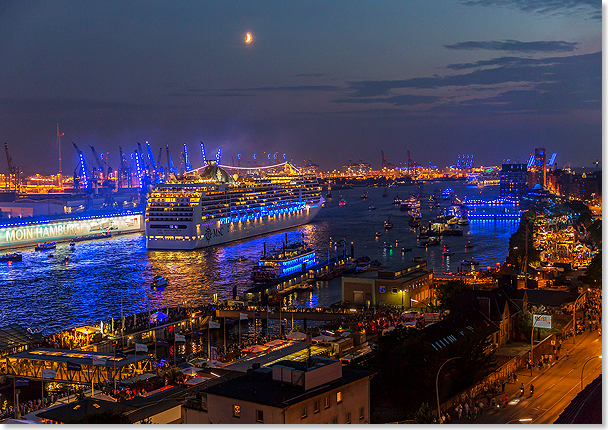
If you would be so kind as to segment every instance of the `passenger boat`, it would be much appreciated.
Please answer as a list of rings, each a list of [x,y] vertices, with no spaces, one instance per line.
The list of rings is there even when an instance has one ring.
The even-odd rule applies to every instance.
[[[441,241],[441,237],[439,236],[430,236],[428,240],[427,246],[434,246],[439,245]]]
[[[464,213],[458,221],[458,225],[469,225],[469,221],[467,215],[465,214]]]
[[[445,200],[449,200],[452,198],[453,194],[453,190],[451,188],[447,188],[441,193],[441,197]]]
[[[468,249],[473,247],[476,245],[473,243],[471,243],[470,239],[465,246],[465,249]]]
[[[385,229],[389,229],[393,228],[393,224],[391,223],[390,218],[385,221],[384,222],[384,227]]]
[[[404,248],[406,247],[402,248],[401,252],[402,250],[402,254],[403,253],[407,252],[412,251],[412,248]]]
[[[112,235],[110,231],[106,231],[106,232],[94,234],[93,235],[83,236],[73,237],[71,240],[70,245],[72,245],[72,243],[77,242],[89,240],[94,240],[99,239],[110,238]]]
[[[282,163],[271,167],[255,168],[220,166],[214,161],[207,160],[204,167],[186,172],[157,185],[148,195],[145,219],[146,248],[151,249],[193,249],[217,245],[286,229],[307,223],[317,215],[324,202],[317,179],[314,175],[308,174],[288,163]],[[235,171],[231,175],[226,170]]]
[[[369,210],[376,210],[376,207],[374,205],[370,205],[369,208]]]
[[[314,291],[314,286],[310,283],[304,283],[299,285],[296,287],[296,291],[303,292],[310,292]]]
[[[387,249],[392,249],[392,244],[388,243],[385,242],[384,244],[384,248]]]
[[[399,194],[397,194],[394,199],[393,204],[393,205],[398,206],[400,206],[401,202],[401,200],[398,195]]]
[[[339,206],[342,207],[347,205],[347,203],[345,199],[341,199],[339,202]]]
[[[39,251],[40,250],[47,250],[56,248],[56,242],[50,242],[46,243],[38,243],[40,244],[36,245],[35,250]]]
[[[8,253],[10,254],[5,254],[0,256],[0,262],[18,262],[22,261],[22,254],[18,253]]]
[[[152,287],[156,288],[160,288],[164,287],[168,285],[168,280],[167,278],[163,276],[158,275],[153,278]]]
[[[251,279],[258,283],[266,283],[302,271],[307,267],[316,264],[316,252],[305,245],[304,241],[287,244],[287,236],[282,247],[278,249],[273,249],[266,253],[266,246],[264,243],[264,251],[256,266],[251,273]]]
[[[361,197],[363,199],[367,199],[368,197],[367,193],[366,192],[362,194]]]

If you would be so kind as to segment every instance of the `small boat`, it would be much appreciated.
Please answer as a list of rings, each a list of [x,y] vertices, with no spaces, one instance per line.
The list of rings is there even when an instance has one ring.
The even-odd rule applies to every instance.
[[[441,241],[441,237],[439,236],[430,236],[428,240],[427,246],[432,246],[439,245]]]
[[[393,204],[393,205],[398,206],[400,206],[401,202],[401,200],[398,195],[399,194],[397,194],[394,199]]]
[[[394,226],[393,225],[390,220],[390,218],[385,221],[384,222],[384,228],[386,229],[390,229]]]
[[[8,253],[10,254],[5,254],[1,256],[0,257],[0,262],[18,262],[22,261],[22,254],[16,253]]]
[[[64,262],[66,262],[66,263],[70,261],[70,259],[67,255],[65,258],[64,256]]]
[[[392,249],[392,244],[388,243],[385,242],[384,245],[385,248],[388,249]]]
[[[46,256],[49,258],[53,258],[54,256],[55,255],[51,253]]]
[[[249,257],[244,256],[240,256],[238,259],[238,261],[247,261]]]
[[[461,218],[458,221],[458,225],[469,225],[469,221],[466,215],[467,214],[463,214]]]
[[[374,205],[370,205],[369,208],[370,212],[372,210],[376,210],[376,207]]]
[[[475,244],[473,243],[470,242],[472,241],[468,241],[466,245],[465,244],[465,249],[471,248],[475,246]]]
[[[450,251],[448,247],[446,246],[444,246],[442,254],[444,256],[449,256],[454,255],[454,252]]]
[[[367,199],[368,197],[367,193],[363,193],[361,196],[362,199]]]
[[[375,234],[376,239],[377,238],[381,236],[382,235],[381,232],[377,231]]]
[[[300,284],[297,288],[296,286],[296,291],[307,292],[314,291],[314,286],[310,283],[303,283],[305,284]]]
[[[406,247],[402,248],[401,252],[402,250],[402,254],[403,253],[407,252],[412,251],[412,248],[404,248]]]
[[[346,206],[347,203],[346,200],[342,199],[339,202],[339,206],[341,207]]]
[[[56,248],[56,242],[49,242],[47,243],[38,243],[40,244],[36,245],[35,250],[39,251],[40,250],[45,250],[52,249]]]
[[[155,276],[153,279],[152,286],[155,288],[159,288],[167,286],[168,282],[168,280],[166,277],[162,276]]]

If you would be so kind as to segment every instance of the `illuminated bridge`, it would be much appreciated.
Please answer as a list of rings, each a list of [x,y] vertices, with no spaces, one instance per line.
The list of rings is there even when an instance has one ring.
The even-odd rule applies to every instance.
[[[485,220],[506,221],[519,220],[521,217],[521,212],[517,212],[509,213],[498,213],[500,214],[492,213],[466,214],[470,221]]]
[[[502,198],[492,200],[474,199],[465,199],[462,203],[469,207],[494,207],[515,206],[519,206],[519,200],[516,199]]]

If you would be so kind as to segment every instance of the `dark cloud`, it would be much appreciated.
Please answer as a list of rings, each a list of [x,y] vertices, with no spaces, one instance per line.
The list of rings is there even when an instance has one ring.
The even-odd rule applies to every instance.
[[[297,77],[323,77],[327,75],[323,73],[322,73],[302,73],[294,75]]]
[[[543,14],[587,14],[592,19],[601,19],[601,8],[602,2],[595,0],[462,0],[462,3],[466,5],[479,6],[506,7],[518,9],[524,12],[529,12]]]
[[[59,111],[63,112],[76,111],[105,110],[136,109],[144,108],[149,109],[154,107],[148,105],[109,101],[89,99],[71,98],[27,98],[23,99],[5,98],[0,98],[0,108],[6,111],[17,112],[48,111]]]
[[[309,91],[316,92],[331,92],[339,90],[341,87],[320,85],[316,86],[312,85],[301,85],[297,86],[273,86],[261,87],[216,90],[212,90],[193,88],[185,88],[173,94],[175,96],[186,96],[209,97],[250,97],[255,95],[251,93],[262,92],[305,92]]]
[[[348,99],[342,99],[332,100],[333,103],[360,103],[364,104],[377,103],[388,103],[397,106],[407,106],[433,103],[441,99],[440,97],[432,96],[410,95],[397,95],[392,97],[372,98]]]
[[[508,40],[504,41],[487,41],[483,42],[473,41],[462,42],[451,45],[444,45],[445,48],[456,50],[477,50],[481,49],[486,50],[518,52],[570,52],[576,49],[578,43],[574,42],[573,43],[562,41],[540,41],[524,42],[513,40]]]

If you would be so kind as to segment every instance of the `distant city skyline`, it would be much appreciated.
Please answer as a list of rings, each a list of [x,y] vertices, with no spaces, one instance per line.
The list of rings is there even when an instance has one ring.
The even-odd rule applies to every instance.
[[[148,139],[155,155],[168,144],[175,164],[186,141],[194,168],[201,162],[199,142],[204,141],[209,159],[221,147],[223,164],[230,164],[240,153],[242,164],[254,154],[277,153],[300,164],[309,159],[326,171],[360,159],[379,170],[382,150],[388,163],[407,163],[407,150],[420,166],[436,165],[440,168],[457,163],[458,155],[474,154],[475,165],[500,165],[504,159],[525,163],[536,147],[545,147],[548,154],[557,153],[557,166],[587,167],[602,159],[602,42],[601,1],[478,0],[407,2],[323,1],[289,2],[278,1],[209,3],[156,1],[104,2],[58,0],[54,2],[7,1],[0,4],[0,36],[3,40],[0,97],[3,142],[7,142],[14,163],[26,173],[57,174],[56,122],[59,118],[63,174],[70,177],[78,163],[71,139],[92,159],[88,144],[109,155],[109,166],[119,168],[119,145],[127,155]]]

